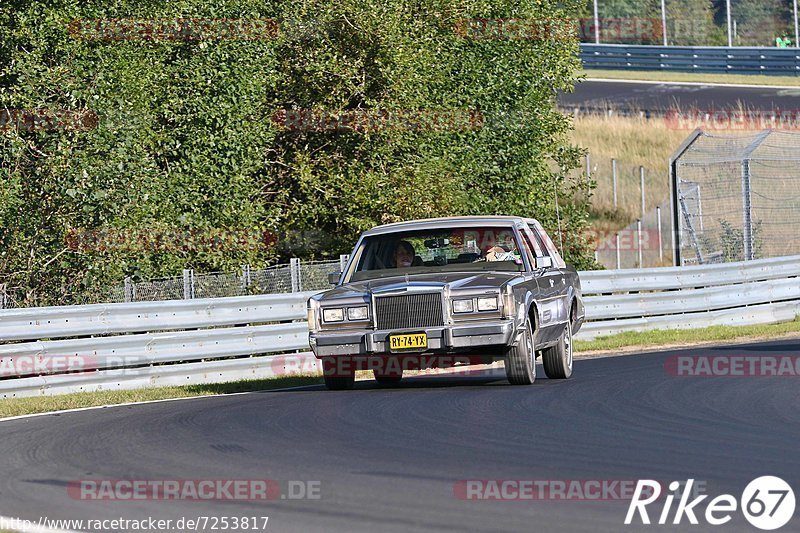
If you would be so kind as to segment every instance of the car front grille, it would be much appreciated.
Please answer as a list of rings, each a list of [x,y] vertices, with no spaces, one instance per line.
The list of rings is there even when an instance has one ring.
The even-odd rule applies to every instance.
[[[441,293],[422,293],[420,294],[412,294],[375,297],[375,313],[378,330],[433,327],[444,325],[442,300]]]

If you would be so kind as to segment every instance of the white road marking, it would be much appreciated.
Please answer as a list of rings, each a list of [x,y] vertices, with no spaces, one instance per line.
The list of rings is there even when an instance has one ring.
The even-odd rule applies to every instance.
[[[714,87],[747,88],[786,89],[796,89],[800,88],[800,77],[798,80],[798,85],[794,86],[778,85],[759,85],[724,83],[669,81],[659,81],[637,80],[617,79],[595,78],[587,78],[583,81],[611,83],[651,84],[652,85],[680,85],[691,86]]]

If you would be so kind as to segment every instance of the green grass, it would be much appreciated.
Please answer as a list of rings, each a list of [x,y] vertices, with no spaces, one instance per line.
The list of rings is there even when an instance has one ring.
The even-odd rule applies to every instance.
[[[645,191],[647,208],[652,209],[658,204],[667,200],[669,191],[668,164],[669,157],[690,132],[670,128],[665,120],[615,116],[581,115],[573,118],[574,129],[571,135],[572,142],[589,150],[591,174],[597,185],[591,196],[592,228],[599,232],[613,231],[626,226],[640,216],[641,206],[639,166],[645,166]],[[617,159],[618,191],[618,211],[614,213],[611,159]]]
[[[718,83],[753,85],[800,86],[800,76],[743,75],[737,74],[714,74],[647,71],[633,71],[590,69],[579,73],[589,78],[600,78],[628,80],[666,81],[685,82]]]
[[[644,332],[628,332],[610,336],[599,337],[591,341],[585,341],[575,340],[574,346],[575,352],[599,351],[610,350],[627,347],[654,347],[718,341],[734,341],[774,337],[792,333],[800,332],[800,317],[796,317],[793,321],[776,324],[747,326],[714,326],[706,328],[674,330],[659,330]]]
[[[170,387],[145,388],[129,390],[115,391],[87,392],[53,396],[26,397],[0,400],[0,418],[43,412],[126,403],[140,402],[165,399],[225,394],[276,389],[290,387],[319,384],[323,381],[321,376],[292,376],[292,377],[252,380],[224,383],[216,383]]]

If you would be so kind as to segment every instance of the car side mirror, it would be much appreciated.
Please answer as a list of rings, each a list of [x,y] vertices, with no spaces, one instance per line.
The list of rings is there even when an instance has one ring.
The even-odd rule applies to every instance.
[[[332,273],[328,273],[328,282],[333,285],[339,284],[338,283],[341,276],[342,272],[330,272]]]
[[[536,268],[551,268],[553,265],[552,257],[548,256],[542,256],[536,258]]]

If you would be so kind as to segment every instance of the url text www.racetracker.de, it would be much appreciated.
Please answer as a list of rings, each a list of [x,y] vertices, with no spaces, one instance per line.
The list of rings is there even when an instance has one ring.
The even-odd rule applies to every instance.
[[[147,517],[139,519],[120,518],[106,519],[53,519],[46,517],[40,517],[35,520],[28,520],[0,517],[0,530],[23,531],[157,531],[214,531],[218,530],[239,531],[266,531],[270,517],[264,516],[199,516],[183,517],[175,519],[161,519],[154,517]]]

